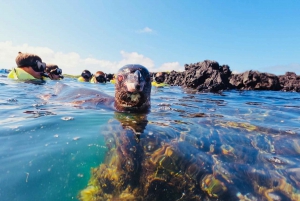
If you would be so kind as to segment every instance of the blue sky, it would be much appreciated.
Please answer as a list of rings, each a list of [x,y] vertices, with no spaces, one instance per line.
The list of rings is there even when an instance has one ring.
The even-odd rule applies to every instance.
[[[132,0],[54,1],[21,0],[7,1],[2,0],[0,4],[0,53],[0,68],[10,68],[16,65],[14,61],[18,51],[34,53],[40,55],[45,63],[55,63],[63,69],[64,73],[79,74],[82,70],[87,69],[94,71],[101,70],[105,72],[114,73],[119,68],[127,63],[139,63],[148,67],[150,71],[175,70],[182,71],[184,64],[196,63],[206,59],[218,61],[220,65],[228,64],[233,72],[242,72],[249,70],[255,70],[277,74],[283,74],[287,71],[293,71],[300,75],[300,1],[274,1],[265,0],[261,1],[251,0],[240,1],[188,0],[183,1],[175,0]]]

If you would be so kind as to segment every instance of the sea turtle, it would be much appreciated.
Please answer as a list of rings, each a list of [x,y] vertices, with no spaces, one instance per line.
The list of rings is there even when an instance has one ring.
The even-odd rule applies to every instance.
[[[72,88],[65,84],[58,83],[55,89],[55,94],[51,96],[50,95],[46,95],[42,97],[45,100],[47,100],[67,103],[73,106],[89,108],[103,108],[108,107],[117,111],[122,112],[130,112],[141,113],[149,111],[151,105],[150,100],[151,88],[150,75],[148,71],[144,66],[137,64],[129,64],[124,66],[118,71],[116,75],[117,77],[115,87],[115,96],[113,97],[97,90],[85,88]]]

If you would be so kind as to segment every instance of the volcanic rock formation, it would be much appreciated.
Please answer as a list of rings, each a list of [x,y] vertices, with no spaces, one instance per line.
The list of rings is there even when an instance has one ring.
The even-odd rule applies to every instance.
[[[185,71],[181,72],[172,71],[169,73],[165,74],[164,79],[165,77],[164,83],[174,86],[182,86],[187,88],[191,88],[201,92],[219,92],[225,90],[235,89],[240,90],[256,90],[291,91],[300,92],[300,76],[298,76],[292,72],[288,72],[284,75],[277,76],[273,74],[267,73],[262,73],[258,71],[252,71],[252,70],[237,74],[232,74],[229,65],[224,65],[220,66],[218,62],[209,60],[204,60],[206,61],[190,64],[185,64]]]

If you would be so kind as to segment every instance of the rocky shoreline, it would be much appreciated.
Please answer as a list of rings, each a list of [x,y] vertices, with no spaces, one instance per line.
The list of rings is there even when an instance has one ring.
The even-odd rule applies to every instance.
[[[190,64],[185,64],[185,71],[181,72],[172,71],[169,73],[161,73],[160,77],[162,78],[164,83],[174,86],[182,86],[188,88],[192,88],[200,92],[221,92],[221,91],[234,89],[239,90],[262,90],[285,91],[300,92],[300,76],[298,76],[293,72],[288,72],[284,75],[279,75],[279,76],[269,73],[262,73],[258,71],[252,71],[252,70],[237,74],[233,74],[230,69],[229,65],[219,65],[217,61],[205,60],[201,62]],[[157,73],[151,73],[152,76]]]

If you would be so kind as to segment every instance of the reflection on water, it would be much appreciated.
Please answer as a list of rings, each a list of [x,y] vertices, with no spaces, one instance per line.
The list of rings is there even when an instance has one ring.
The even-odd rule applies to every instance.
[[[17,83],[0,77],[1,89],[0,112],[0,164],[0,200],[76,200],[79,193],[82,200],[106,200],[110,199],[139,200],[300,200],[300,136],[300,107],[300,93],[252,91],[240,92],[236,91],[226,92],[222,94],[208,94],[186,93],[180,87],[152,88],[152,104],[151,113],[142,115],[119,113],[104,108],[100,110],[90,109],[81,109],[57,102],[51,103],[43,101],[40,96],[53,92],[55,82],[49,82],[43,85]],[[113,85],[93,85],[66,79],[64,82],[73,87],[89,87],[113,95]]]

